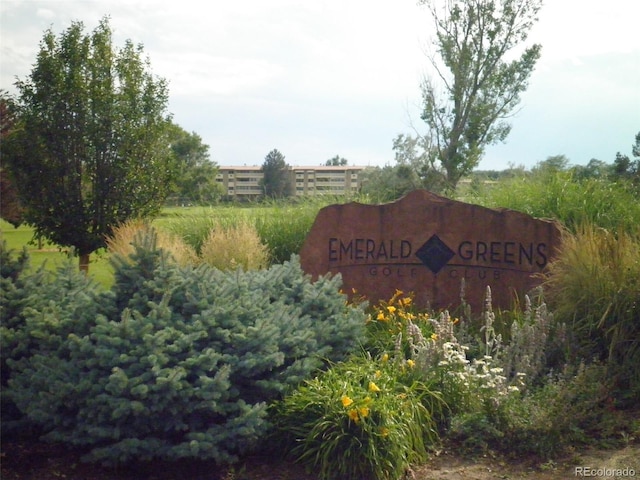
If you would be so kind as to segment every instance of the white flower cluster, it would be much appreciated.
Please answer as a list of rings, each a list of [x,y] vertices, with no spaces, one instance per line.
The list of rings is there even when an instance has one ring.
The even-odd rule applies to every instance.
[[[475,359],[471,362],[467,357],[468,347],[460,344],[454,333],[454,326],[457,320],[451,318],[449,313],[445,310],[437,318],[431,319],[434,329],[434,334],[429,338],[424,337],[419,327],[409,322],[407,328],[407,334],[412,350],[412,358],[415,362],[417,368],[428,379],[435,379],[455,385],[458,389],[468,390],[472,388],[489,398],[496,399],[518,389],[516,386],[508,386],[502,367],[497,366],[494,358],[488,354],[481,359]]]

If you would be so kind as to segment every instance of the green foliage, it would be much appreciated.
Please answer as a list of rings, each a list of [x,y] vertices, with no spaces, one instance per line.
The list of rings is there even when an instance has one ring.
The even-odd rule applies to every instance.
[[[18,193],[15,183],[7,169],[0,167],[0,190],[2,193],[2,200],[0,203],[0,218],[10,223],[17,228],[22,222],[22,208],[19,202]],[[4,90],[0,88],[0,165],[5,165],[6,141],[14,131],[18,125],[18,109],[15,99]]]
[[[262,242],[268,246],[270,251],[272,262],[279,263],[286,261],[291,255],[299,253],[320,209],[325,204],[311,201],[307,202],[304,201],[293,205],[275,205],[265,210],[258,210],[255,219],[255,225]]]
[[[567,447],[594,441],[610,442],[624,434],[633,434],[633,426],[624,425],[624,417],[615,411],[615,405],[626,405],[610,369],[599,365],[565,367],[566,351],[574,339],[567,336],[565,326],[551,315],[540,296],[536,307],[525,297],[524,311],[502,312],[498,316],[492,311],[490,289],[488,290],[480,328],[473,328],[471,314],[463,304],[464,318],[451,318],[447,312],[433,315],[413,310],[411,298],[399,291],[389,300],[376,305],[370,314],[367,326],[367,348],[374,348],[378,357],[397,367],[401,373],[428,384],[442,399],[446,407],[433,415],[446,438],[466,451],[482,452],[498,450],[511,454],[536,455],[549,458],[561,454]],[[633,342],[638,333],[626,332],[625,338]],[[554,368],[563,372],[559,376],[551,374]],[[504,338],[498,330],[508,332]],[[628,399],[637,394],[627,392]]]
[[[396,165],[386,165],[382,167],[372,167],[365,169],[360,173],[361,181],[361,192],[376,203],[382,203],[394,201],[414,190],[421,188],[437,193],[443,192],[446,185],[444,173],[429,162],[429,145],[425,138],[400,134],[392,141]]]
[[[535,174],[522,174],[501,181],[484,189],[473,201],[488,207],[497,208],[508,208],[526,213],[539,218],[554,218],[574,232],[581,224],[587,223],[606,228],[630,232],[636,231],[640,222],[640,205],[636,191],[626,182],[615,183],[607,179],[595,178],[578,179],[571,171],[541,169]]]
[[[173,123],[171,130],[171,148],[177,162],[177,177],[175,183],[175,188],[168,202],[175,205],[204,205],[216,203],[223,195],[223,188],[216,180],[216,175],[218,171],[216,163],[211,161],[209,157],[209,146],[203,143],[201,137],[194,132],[189,133]]]
[[[201,249],[200,256],[200,261],[219,269],[233,270],[240,268],[247,270],[266,268],[269,263],[269,250],[262,242],[254,226],[245,221],[241,221],[224,229],[219,227],[211,230]]]
[[[429,129],[428,137],[432,142],[427,161],[432,167],[438,163],[445,173],[449,188],[454,189],[461,177],[468,174],[478,164],[486,145],[505,140],[511,127],[504,121],[517,106],[540,55],[541,46],[536,44],[526,48],[515,59],[507,60],[511,53],[526,41],[530,30],[537,20],[537,14],[541,6],[541,0],[504,0],[500,2],[478,2],[474,0],[455,0],[443,4],[430,0],[422,0],[418,3],[428,5],[435,27],[435,47],[440,59],[430,58],[437,75],[425,80],[422,88],[424,108],[422,116]]]
[[[22,273],[28,267],[29,261],[28,253],[25,247],[22,251],[15,259],[13,255],[13,250],[8,248],[6,240],[2,239],[0,245],[0,279],[3,281],[7,280],[10,281],[15,282]],[[6,292],[3,288],[2,293]]]
[[[276,149],[268,153],[261,168],[263,175],[262,185],[264,189],[265,197],[274,198],[282,198],[291,194],[288,165],[286,164],[284,155]]]
[[[506,320],[502,314],[501,323],[509,327],[499,351],[499,359],[508,380],[512,382],[519,377],[518,382],[525,390],[530,390],[535,388],[545,381],[545,376],[551,371],[561,370],[567,362],[569,346],[566,323],[557,320],[543,300],[542,295],[538,295],[538,302],[534,309],[528,294],[524,300],[524,311],[520,312],[517,307],[507,314],[511,318]]]
[[[24,309],[34,319],[12,329],[13,337],[50,339],[43,343],[37,342],[22,356],[11,354],[9,393],[22,412],[48,432],[49,439],[90,447],[88,459],[112,464],[133,460],[196,458],[228,462],[252,448],[267,430],[266,406],[329,361],[340,361],[351,351],[362,334],[363,309],[346,305],[346,297],[339,293],[340,279],[325,277],[312,284],[301,270],[297,258],[260,272],[222,272],[205,266],[183,268],[168,260],[165,252],[155,249],[155,238],[149,234],[137,240],[135,253],[128,259],[115,259],[115,284],[111,292],[89,302],[84,289],[69,289],[67,300]]]
[[[439,392],[447,408],[437,420],[442,424],[446,423],[450,416],[462,412],[474,411],[491,402],[498,402],[518,387],[511,387],[496,356],[499,339],[495,337],[491,324],[492,317],[488,316],[484,328],[485,336],[481,341],[480,358],[468,358],[469,346],[461,343],[457,336],[456,327],[461,321],[457,318],[452,318],[447,311],[432,315],[414,311],[411,296],[404,296],[403,291],[397,291],[392,298],[375,306],[367,324],[368,341],[366,345],[377,354],[390,359],[394,364],[411,369],[416,378],[430,385]]]
[[[193,248],[186,244],[181,238],[174,234],[169,233],[160,228],[156,228],[143,220],[137,219],[130,220],[121,224],[113,230],[113,234],[107,238],[106,242],[108,251],[110,255],[119,255],[126,258],[135,251],[134,245],[136,238],[147,233],[153,232],[156,238],[156,248],[164,250],[170,254],[172,260],[176,262],[180,265],[194,265],[198,263],[198,258]]]
[[[640,393],[640,231],[634,234],[619,232],[615,234],[609,231],[591,226],[583,226],[574,234],[566,234],[556,259],[550,264],[545,284],[547,295],[557,317],[568,325],[573,353],[578,358],[596,358],[608,362],[611,377],[617,378],[619,391],[633,403]]]
[[[70,258],[52,273],[42,268],[32,272],[23,270],[28,262],[24,252],[14,261],[11,252],[6,250],[3,245],[1,250],[2,276],[0,280],[0,343],[2,378],[2,417],[3,433],[10,433],[18,425],[13,423],[22,417],[15,407],[11,391],[7,386],[9,382],[14,376],[14,362],[29,358],[36,354],[42,356],[45,360],[67,355],[66,340],[69,334],[86,335],[89,331],[89,323],[77,320],[83,318],[93,320],[100,313],[105,313],[104,308],[108,295],[100,291],[94,283],[72,265]]]
[[[12,257],[12,252],[6,251],[3,246],[1,254],[3,266],[3,276],[1,280],[0,313],[1,326],[3,375],[7,372],[5,368],[7,360],[28,356],[35,350],[57,351],[67,334],[75,331],[75,316],[82,314],[95,317],[101,309],[103,303],[103,295],[92,281],[82,274],[67,261],[53,273],[40,268],[34,272],[25,272],[25,267],[28,263],[28,259],[23,253],[14,261]]]
[[[383,203],[395,201],[411,191],[421,188],[422,184],[420,179],[410,166],[402,164],[393,166],[387,165],[381,168],[377,167],[367,168],[361,173],[362,183],[362,194],[368,196],[374,203]]]
[[[306,382],[274,408],[274,421],[281,436],[279,445],[294,459],[307,465],[322,479],[399,479],[411,465],[426,460],[427,449],[437,438],[432,412],[440,407],[439,398],[424,385],[398,373],[394,364],[363,357],[354,357],[347,361],[334,366],[329,370]]]
[[[327,166],[344,166],[348,165],[348,161],[346,158],[340,157],[338,154],[330,159],[325,162],[326,167]]]
[[[434,332],[429,313],[420,311],[413,305],[413,294],[407,294],[397,289],[393,296],[387,301],[381,301],[371,309],[366,326],[366,341],[364,345],[365,349],[374,356],[394,354],[399,352],[406,359],[411,358],[412,350],[411,337],[406,335],[407,329],[417,327],[423,336],[430,337]]]
[[[623,179],[632,183],[638,192],[640,192],[640,131],[635,136],[635,141],[632,147],[632,160],[629,157],[618,152],[611,169],[611,177],[614,179]]]
[[[545,459],[556,458],[573,448],[598,442],[610,445],[620,441],[624,434],[633,434],[633,425],[617,412],[610,396],[612,387],[607,380],[605,367],[596,365],[580,365],[577,370],[569,369],[540,388],[525,395],[513,395],[493,409],[465,413],[454,418],[447,438],[464,450],[479,453],[489,450],[501,451],[511,455],[534,455]]]
[[[74,247],[85,263],[92,252],[104,246],[104,240],[114,226],[131,217],[151,215],[158,212],[167,193],[174,172],[167,136],[168,116],[166,112],[168,97],[166,82],[152,76],[148,62],[142,58],[142,48],[127,40],[122,48],[116,49],[112,43],[112,32],[106,16],[91,34],[85,34],[83,23],[75,22],[57,38],[51,30],[45,31],[33,70],[27,78],[16,83],[19,93],[19,125],[9,137],[3,150],[3,167],[7,167],[18,190],[24,211],[24,220],[34,226],[37,237],[47,238],[57,245]]]
[[[199,253],[202,249],[202,245],[212,229],[221,229],[226,230],[235,228],[243,222],[255,226],[262,243],[268,247],[271,263],[281,263],[287,261],[294,254],[298,254],[312,225],[319,210],[333,199],[323,198],[321,199],[311,199],[293,203],[276,203],[260,204],[249,207],[224,207],[220,206],[212,209],[203,209],[179,215],[175,218],[161,220],[167,229],[177,234],[181,237]]]

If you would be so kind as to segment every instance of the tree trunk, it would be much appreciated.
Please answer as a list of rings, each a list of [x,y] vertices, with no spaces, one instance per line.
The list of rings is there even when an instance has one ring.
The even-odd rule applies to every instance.
[[[86,273],[84,274],[88,274],[90,256],[89,252],[84,254],[80,254],[79,257],[79,267],[80,271]]]

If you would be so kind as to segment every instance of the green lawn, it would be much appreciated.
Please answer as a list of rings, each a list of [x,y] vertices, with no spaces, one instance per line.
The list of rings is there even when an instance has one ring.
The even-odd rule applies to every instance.
[[[186,237],[191,234],[214,223],[225,225],[236,222],[244,218],[254,223],[256,218],[267,219],[267,224],[279,218],[295,219],[300,215],[300,209],[304,210],[308,205],[284,206],[273,204],[253,204],[245,206],[233,205],[227,205],[208,207],[170,207],[164,208],[158,217],[153,220],[153,224],[160,227]],[[46,242],[39,248],[33,240],[33,229],[25,225],[15,228],[5,220],[0,220],[0,239],[6,240],[8,248],[20,251],[26,246],[30,257],[30,265],[32,269],[39,268],[43,263],[48,270],[54,270],[68,258],[68,250]],[[107,254],[104,250],[92,254],[88,275],[106,287],[110,287],[113,282],[113,273]],[[312,214],[315,218],[318,207],[312,207]],[[281,234],[287,233],[282,230]]]
[[[33,240],[33,229],[25,225],[16,228],[4,220],[0,220],[0,240],[6,241],[8,249],[13,249],[17,252],[21,251],[23,247],[26,247],[30,258],[30,269],[36,269],[40,267],[44,264],[47,270],[54,271],[64,262],[68,260],[68,249],[61,248],[56,245],[46,242],[42,243],[41,247]],[[113,282],[113,272],[109,263],[107,255],[103,252],[92,253],[89,271],[89,276],[93,278],[98,282],[108,288]],[[77,258],[72,261],[77,262]]]
[[[288,259],[291,252],[295,252],[300,246],[318,211],[322,206],[346,200],[332,197],[325,197],[292,203],[269,202],[258,204],[181,207],[165,207],[153,222],[155,226],[166,229],[197,245],[213,225],[227,225],[234,224],[243,219],[256,226],[263,239],[272,249],[278,259]],[[26,245],[31,261],[31,268],[39,268],[44,262],[48,270],[53,270],[67,259],[67,249],[62,249],[55,245],[44,243],[40,249],[33,241],[33,228],[24,225],[16,228],[4,220],[0,220],[0,239],[6,240],[8,248],[19,251]],[[106,251],[99,251],[91,255],[89,276],[108,288],[113,282],[113,273]]]

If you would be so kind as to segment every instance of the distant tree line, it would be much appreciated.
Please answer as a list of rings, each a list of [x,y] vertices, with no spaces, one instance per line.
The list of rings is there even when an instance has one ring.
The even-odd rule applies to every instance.
[[[450,192],[449,186],[439,174],[424,168],[422,160],[423,151],[418,148],[419,140],[410,136],[399,135],[394,141],[395,160],[393,164],[367,169],[361,173],[361,192],[377,202],[385,202],[397,199],[414,189],[423,188],[441,194]],[[586,165],[571,165],[569,159],[564,155],[555,155],[537,163],[529,172],[522,166],[513,166],[504,170],[475,170],[464,176],[474,184],[499,180],[515,176],[544,175],[562,171],[570,172],[575,180],[594,178],[628,182],[640,191],[640,131],[635,137],[635,142],[631,148],[631,156],[618,152],[611,163],[592,158]]]

